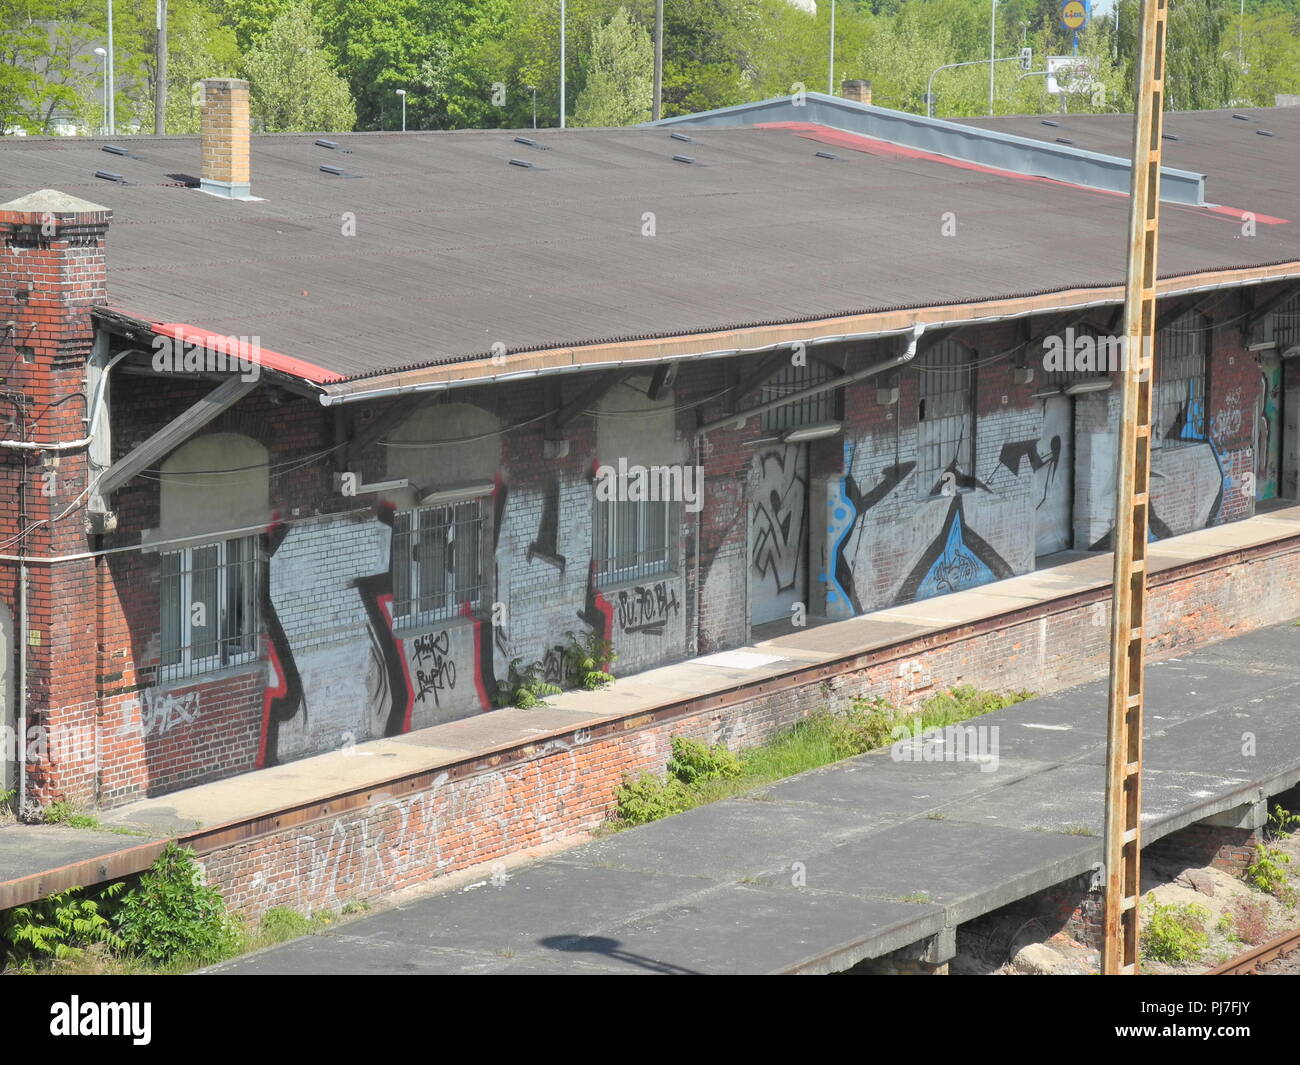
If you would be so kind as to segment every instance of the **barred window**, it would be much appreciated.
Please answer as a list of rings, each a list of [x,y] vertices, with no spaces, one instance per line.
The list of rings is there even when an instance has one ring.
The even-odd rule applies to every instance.
[[[196,546],[161,555],[161,636],[160,681],[178,679],[255,659],[260,625],[257,590],[260,559],[257,537],[244,537]]]
[[[1296,296],[1275,310],[1272,315],[1273,337],[1276,342],[1278,351],[1284,352],[1300,343],[1300,296]]]
[[[1157,382],[1156,417],[1152,439],[1153,448],[1181,441],[1200,441],[1206,438],[1207,354],[1209,334],[1208,320],[1198,312],[1193,311],[1180,316],[1159,333],[1157,340],[1156,367]]]
[[[795,427],[815,425],[837,420],[839,415],[840,390],[829,390],[792,402],[765,412],[762,416],[762,428],[768,432],[778,432]],[[789,364],[761,389],[761,397],[764,402],[777,400],[837,376],[836,371],[820,360],[809,357],[804,365]]]
[[[974,378],[970,349],[955,340],[946,340],[937,344],[915,363],[919,378],[917,475],[919,492],[923,497],[941,493],[944,474],[949,470],[970,476],[972,469],[974,423],[972,398]]]
[[[393,612],[395,622],[410,625],[443,620],[480,609],[484,595],[483,554],[482,545],[485,519],[484,498],[474,499],[445,505],[427,506],[397,513],[395,517],[393,544],[394,597]]]
[[[674,505],[669,501],[637,501],[615,500],[604,501],[597,499],[594,504],[593,539],[593,554],[597,584],[608,585],[640,579],[668,571],[670,558],[669,533]]]

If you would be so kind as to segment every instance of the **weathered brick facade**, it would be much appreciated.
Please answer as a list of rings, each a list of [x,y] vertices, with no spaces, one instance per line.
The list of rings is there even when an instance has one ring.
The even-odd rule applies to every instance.
[[[200,429],[183,447],[111,494],[112,524],[87,524],[88,453],[81,447],[57,455],[13,448],[0,457],[0,527],[9,557],[0,563],[0,623],[26,645],[29,724],[49,731],[48,753],[28,760],[27,799],[111,805],[491,709],[514,661],[558,680],[568,631],[610,639],[620,674],[745,644],[760,613],[844,617],[1033,570],[1036,519],[1056,472],[1043,431],[1044,380],[1032,322],[960,331],[972,359],[970,463],[954,467],[953,491],[933,491],[917,481],[920,364],[848,385],[834,401],[842,430],[797,444],[756,417],[694,437],[697,426],[733,413],[754,359],[685,362],[662,398],[649,399],[649,374],[624,379],[557,428],[552,416],[592,386],[594,373],[458,389],[395,418],[401,400],[330,409],[267,375],[253,392]],[[90,311],[107,300],[106,213],[85,208],[42,228],[42,213],[1,212],[0,318],[13,319],[17,355],[4,386],[11,437],[65,442],[85,437],[86,368],[97,338]],[[1236,327],[1214,330],[1202,440],[1184,439],[1155,457],[1154,509],[1161,535],[1250,516],[1260,374]],[[184,545],[248,534],[251,513],[259,552],[257,651],[223,666],[169,679],[161,661],[163,556]],[[893,662],[833,679],[826,694],[912,696],[931,676],[1003,687],[1069,683],[1090,675],[1107,639],[1103,615],[1070,609],[951,648],[921,671]],[[433,491],[484,483],[480,537],[482,589],[460,615],[408,626],[394,615],[394,515]],[[663,570],[619,583],[595,579],[594,471],[622,460],[703,467],[702,509],[674,508]],[[1075,548],[1105,547],[1118,389],[1075,396],[1071,519]],[[214,378],[149,373],[147,356],[111,371],[111,459],[119,460],[214,388]],[[1154,651],[1225,632],[1250,614],[1251,566],[1242,567],[1232,590],[1195,584],[1154,596]],[[902,351],[906,338],[823,345],[808,358],[851,373]],[[778,697],[770,713],[741,712],[727,739],[790,720],[807,709],[805,696]],[[622,749],[608,753],[612,776],[591,775],[587,815],[604,808],[614,780],[641,757]],[[98,337],[102,359],[149,344],[105,318]],[[1278,617],[1277,595],[1300,601],[1294,578],[1277,572],[1257,591]],[[30,561],[27,633],[17,633],[18,552]],[[364,484],[409,482],[410,487],[349,495],[339,487],[343,472]],[[1239,297],[1225,294],[1203,310],[1217,321],[1238,317]],[[394,421],[362,450],[349,445],[378,418]],[[738,409],[768,397],[760,383]],[[1204,615],[1200,628],[1175,622]]]

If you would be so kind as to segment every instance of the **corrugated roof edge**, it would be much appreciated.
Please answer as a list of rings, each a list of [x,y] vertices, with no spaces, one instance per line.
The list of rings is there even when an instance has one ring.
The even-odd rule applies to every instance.
[[[709,337],[753,330],[785,327],[814,322],[834,322],[888,314],[908,314],[959,307],[986,308],[990,312],[963,320],[929,323],[937,328],[1053,312],[1050,308],[1013,309],[995,306],[1056,295],[1084,292],[1106,293],[1088,302],[1085,306],[1111,306],[1123,303],[1123,280],[1100,283],[1086,283],[976,299],[874,307],[857,311],[808,315],[673,332],[637,334],[572,342],[558,342],[509,348],[505,356],[579,350],[603,346]],[[1159,293],[1162,299],[1211,290],[1300,279],[1300,260],[1289,259],[1269,262],[1160,274],[1159,282],[1174,282],[1184,278],[1198,278],[1202,283],[1183,287],[1167,286]],[[482,352],[431,363],[414,363],[353,375],[324,388],[321,400],[326,405],[349,400],[350,394],[366,391],[355,387],[371,380],[501,358],[501,353]],[[679,353],[635,360],[650,365],[660,362],[678,361],[697,356]],[[550,367],[549,372],[574,372],[599,368],[605,364],[590,363]],[[521,372],[508,370],[486,377],[466,378],[464,383],[487,383]],[[862,335],[886,336],[906,331],[910,326],[900,326]],[[1081,304],[1061,302],[1060,311],[1080,310]],[[794,341],[778,341],[764,347],[775,348]]]
[[[1129,193],[1131,165],[1128,159],[940,119],[903,112],[809,91],[802,99],[786,96],[658,120],[642,126],[747,126],[765,122],[794,121],[819,124],[891,143],[1019,174],[1038,176],[1107,191]],[[1198,206],[1205,204],[1205,175],[1169,167],[1161,167],[1161,200]]]

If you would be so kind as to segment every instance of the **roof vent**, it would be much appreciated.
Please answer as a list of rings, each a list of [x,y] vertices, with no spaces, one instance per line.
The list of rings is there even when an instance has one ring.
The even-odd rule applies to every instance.
[[[513,140],[517,143],[540,150],[550,150],[550,146],[540,144],[533,139],[523,136],[516,136]]]
[[[102,146],[101,150],[114,155],[127,157],[136,158],[127,148],[119,145],[111,144],[107,144]]]
[[[1246,115],[1234,113],[1232,116],[1233,119],[1244,121],[1251,121],[1250,117]]]
[[[679,132],[672,132],[669,136],[673,139],[685,142],[691,142],[694,140],[690,136]]]
[[[330,140],[321,138],[314,141],[314,145],[332,150],[340,151],[345,154],[351,154],[352,150],[347,148],[341,148],[337,142]]]
[[[1045,126],[1052,127],[1059,127],[1060,123],[1056,121],[1048,120],[1042,120],[1041,124]]]
[[[321,172],[335,176],[345,177],[350,176],[342,167],[331,165],[322,165],[319,169]]]
[[[1254,132],[1258,135],[1269,137],[1273,137],[1275,134],[1271,131],[1262,129],[1258,129]]]
[[[535,164],[526,160],[511,158],[509,161],[509,165],[525,168],[535,168]]]
[[[1178,135],[1169,133],[1162,134],[1162,139],[1174,141],[1179,141],[1180,139]]]
[[[103,170],[97,170],[94,174],[94,178],[111,181],[124,184],[126,183],[123,175],[116,173]]]
[[[837,155],[831,152],[823,151],[817,151],[814,157],[824,159],[835,160],[839,158]]]
[[[694,164],[696,160],[694,157],[679,154],[672,157],[673,161],[688,164]]]
[[[1056,142],[1064,145],[1073,146],[1074,142],[1073,140],[1065,138],[1060,138],[1056,138]]]

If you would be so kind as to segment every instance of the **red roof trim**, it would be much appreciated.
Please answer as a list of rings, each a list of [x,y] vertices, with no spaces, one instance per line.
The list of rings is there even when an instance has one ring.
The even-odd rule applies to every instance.
[[[1097,194],[1128,197],[1126,193],[1094,188],[1049,178],[1015,172],[957,159],[872,138],[865,135],[807,122],[774,122],[755,124],[760,128],[783,129],[805,138],[862,152],[901,158],[926,160],[958,168],[1020,180],[1044,183]],[[1184,204],[1164,204],[1163,208],[1199,211],[1203,210],[1242,220],[1247,213],[1252,213],[1259,224],[1288,224],[1290,220],[1230,207],[1207,205],[1203,208]]]
[[[255,363],[266,368],[318,384],[334,383],[345,380],[345,376],[306,361],[272,351],[256,344],[243,346],[240,350],[249,353]],[[201,343],[207,348],[209,341],[220,340],[224,343],[235,338],[183,323],[149,323],[155,333],[188,343]]]

